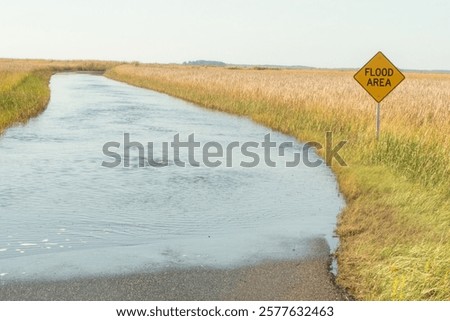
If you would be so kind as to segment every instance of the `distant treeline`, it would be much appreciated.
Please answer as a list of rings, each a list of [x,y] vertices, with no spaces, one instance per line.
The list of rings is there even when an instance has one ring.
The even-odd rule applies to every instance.
[[[226,66],[227,64],[223,62],[219,61],[203,60],[197,60],[195,61],[191,61],[183,62],[183,65],[191,65],[208,66]]]
[[[285,65],[262,65],[240,64],[228,64],[224,62],[220,61],[206,60],[196,60],[194,61],[187,61],[183,62],[183,65],[204,66],[212,66],[227,67],[231,69],[237,69],[248,68],[258,70],[266,70],[271,69],[269,70],[286,69],[314,69],[316,68],[306,66],[298,65],[287,66]]]

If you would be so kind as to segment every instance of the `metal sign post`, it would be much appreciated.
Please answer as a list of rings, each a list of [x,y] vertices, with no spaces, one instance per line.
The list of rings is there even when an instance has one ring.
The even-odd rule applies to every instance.
[[[354,79],[374,98],[377,103],[376,116],[376,138],[379,139],[380,135],[380,102],[406,78],[388,59],[382,52],[379,52],[371,59],[354,75]]]
[[[380,103],[377,103],[376,116],[376,139],[379,140],[380,132]]]

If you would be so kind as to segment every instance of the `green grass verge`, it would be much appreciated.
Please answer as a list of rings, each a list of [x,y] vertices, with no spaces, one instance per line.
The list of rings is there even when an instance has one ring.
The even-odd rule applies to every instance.
[[[25,122],[31,118],[37,115],[44,110],[48,102],[50,95],[48,84],[51,73],[42,71],[40,72],[30,73],[26,75],[16,84],[9,90],[0,93],[0,133],[14,124]]]

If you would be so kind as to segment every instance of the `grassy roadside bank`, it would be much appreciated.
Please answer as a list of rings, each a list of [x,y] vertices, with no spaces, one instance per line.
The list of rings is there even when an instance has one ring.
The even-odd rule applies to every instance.
[[[346,167],[333,166],[348,206],[341,215],[337,229],[341,243],[338,255],[339,268],[338,283],[349,290],[356,298],[368,300],[450,300],[450,243],[450,180],[449,163],[450,143],[448,135],[450,127],[450,75],[407,74],[405,82],[382,103],[382,136],[377,144],[374,139],[374,103],[352,78],[352,72],[293,70],[261,70],[145,65],[121,65],[106,71],[108,77],[134,85],[160,91],[207,107],[248,117],[258,122],[304,141],[316,141],[325,145],[325,131],[333,131],[334,141],[347,140],[347,144],[340,154],[350,166]]]
[[[48,85],[51,75],[56,72],[69,71],[104,71],[118,63],[108,62],[86,61],[58,61],[36,60],[22,60],[0,59],[0,134],[7,128],[14,124],[26,122],[29,119],[37,115],[46,108],[50,95],[50,91]]]

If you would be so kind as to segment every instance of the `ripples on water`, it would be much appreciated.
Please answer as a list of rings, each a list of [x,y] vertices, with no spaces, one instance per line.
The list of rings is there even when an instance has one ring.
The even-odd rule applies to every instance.
[[[332,237],[337,215],[343,205],[334,177],[326,166],[308,168],[303,165],[293,168],[259,166],[255,168],[225,167],[212,168],[188,166],[184,168],[175,166],[138,168],[137,152],[131,162],[136,166],[109,168],[100,166],[106,158],[102,153],[103,143],[110,141],[123,142],[123,133],[130,133],[132,140],[144,143],[151,141],[160,146],[163,141],[171,141],[177,132],[184,141],[191,132],[201,142],[216,141],[226,145],[233,141],[262,141],[266,133],[271,133],[273,141],[280,143],[292,139],[242,118],[203,109],[177,99],[151,91],[133,87],[98,76],[82,74],[58,74],[51,78],[52,97],[48,108],[42,115],[25,125],[9,129],[0,140],[0,219],[0,280],[58,278],[92,274],[123,273],[139,270],[198,265],[220,267],[252,263],[258,260],[292,258],[310,254],[311,241],[318,238],[327,240],[331,247],[335,245]],[[300,148],[299,143],[287,151],[287,157]]]

